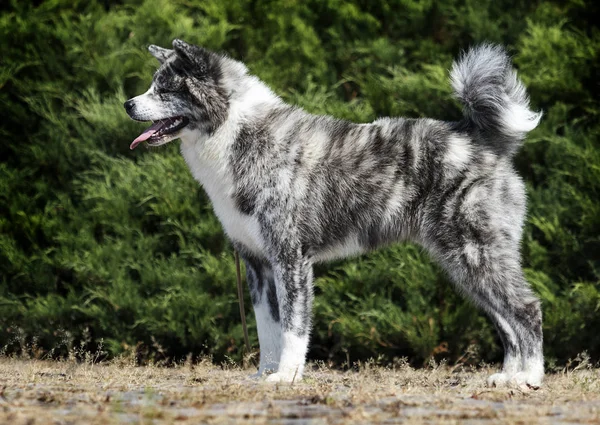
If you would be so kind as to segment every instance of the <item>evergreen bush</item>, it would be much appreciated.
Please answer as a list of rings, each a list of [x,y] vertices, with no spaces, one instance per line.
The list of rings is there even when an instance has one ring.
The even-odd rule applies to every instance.
[[[531,133],[515,162],[528,187],[529,211],[523,244],[523,262],[527,278],[543,301],[545,348],[550,365],[561,364],[583,351],[600,360],[600,97],[599,72],[600,32],[594,24],[600,17],[597,2],[582,0],[551,1],[283,0],[224,0],[12,1],[0,7],[0,246],[0,345],[3,353],[20,352],[28,355],[65,356],[74,346],[95,352],[101,343],[109,357],[130,352],[139,360],[178,360],[189,354],[240,360],[243,337],[237,305],[232,251],[201,187],[191,177],[175,143],[159,150],[129,152],[128,144],[143,128],[124,114],[123,101],[146,90],[157,64],[144,48],[150,43],[168,46],[174,37],[224,52],[242,61],[286,100],[312,112],[363,122],[389,115],[451,119],[461,117],[456,101],[452,101],[447,69],[463,48],[487,40],[507,45],[530,92],[534,108],[545,110],[541,126]],[[503,350],[489,321],[454,292],[448,280],[420,248],[410,244],[402,244],[358,258],[316,268],[315,326],[310,357],[349,366],[355,360],[380,356],[385,362],[404,355],[417,365],[437,358],[499,361]],[[252,311],[247,311],[252,344],[258,346]]]

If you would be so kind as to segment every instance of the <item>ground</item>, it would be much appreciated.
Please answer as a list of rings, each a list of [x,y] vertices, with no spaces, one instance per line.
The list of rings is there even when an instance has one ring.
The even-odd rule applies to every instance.
[[[471,370],[464,367],[434,366],[422,369],[414,369],[402,362],[390,367],[382,367],[369,363],[356,366],[353,371],[340,372],[319,364],[309,366],[304,381],[291,384],[274,384],[253,380],[247,377],[254,371],[233,366],[216,366],[207,361],[196,364],[189,363],[174,367],[146,366],[137,368],[126,359],[97,364],[91,362],[31,360],[3,357],[0,361],[0,423],[19,425],[48,424],[106,424],[123,423],[150,424],[227,423],[310,424],[399,423],[486,424],[491,423],[527,424],[600,423],[600,370],[587,367],[577,368],[548,375],[543,387],[537,390],[525,388],[487,388],[484,382],[493,369],[484,367]]]

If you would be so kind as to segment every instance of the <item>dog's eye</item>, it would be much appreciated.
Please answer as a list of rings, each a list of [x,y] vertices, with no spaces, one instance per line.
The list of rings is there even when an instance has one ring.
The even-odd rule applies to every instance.
[[[172,91],[178,91],[182,89],[184,85],[184,78],[176,76],[170,83]]]
[[[183,89],[184,85],[184,78],[177,75],[172,74],[168,75],[162,75],[156,76],[154,81],[157,87],[160,91],[167,92],[179,91]]]

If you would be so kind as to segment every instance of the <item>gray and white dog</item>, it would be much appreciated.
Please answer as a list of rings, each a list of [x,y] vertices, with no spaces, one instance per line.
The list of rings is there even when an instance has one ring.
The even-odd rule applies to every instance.
[[[150,45],[149,51],[161,64],[148,91],[124,103],[131,119],[155,123],[131,143],[131,149],[144,142],[153,147],[181,138],[181,151],[194,177],[203,185],[229,238],[245,261],[250,292],[255,311],[260,347],[260,365],[257,376],[271,372],[266,381],[293,381],[302,377],[310,334],[314,263],[355,255],[407,239],[421,244],[446,270],[460,292],[484,310],[495,324],[504,346],[505,354],[502,371],[489,377],[490,386],[507,383],[539,387],[543,378],[542,319],[539,301],[523,277],[519,251],[526,200],[524,185],[510,162],[528,132],[536,127],[542,114],[529,110],[529,99],[503,47],[485,44],[467,51],[452,67],[451,83],[464,108],[464,118],[457,123],[427,119],[381,118],[369,124],[358,124],[326,116],[316,116],[285,103],[239,61],[175,39],[172,50]]]

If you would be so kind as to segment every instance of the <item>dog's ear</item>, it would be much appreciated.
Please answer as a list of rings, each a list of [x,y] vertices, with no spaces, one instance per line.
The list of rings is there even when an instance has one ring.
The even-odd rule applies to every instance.
[[[198,47],[191,45],[180,39],[174,39],[172,44],[175,51],[181,58],[192,62],[197,54]]]
[[[184,41],[176,38],[173,42],[173,46],[176,53],[179,57],[194,67],[194,72],[202,74],[206,72],[207,64],[207,52],[202,48],[189,44]]]
[[[148,45],[148,50],[161,64],[165,62],[168,58],[170,56],[174,53],[173,50],[167,49],[154,45]]]

